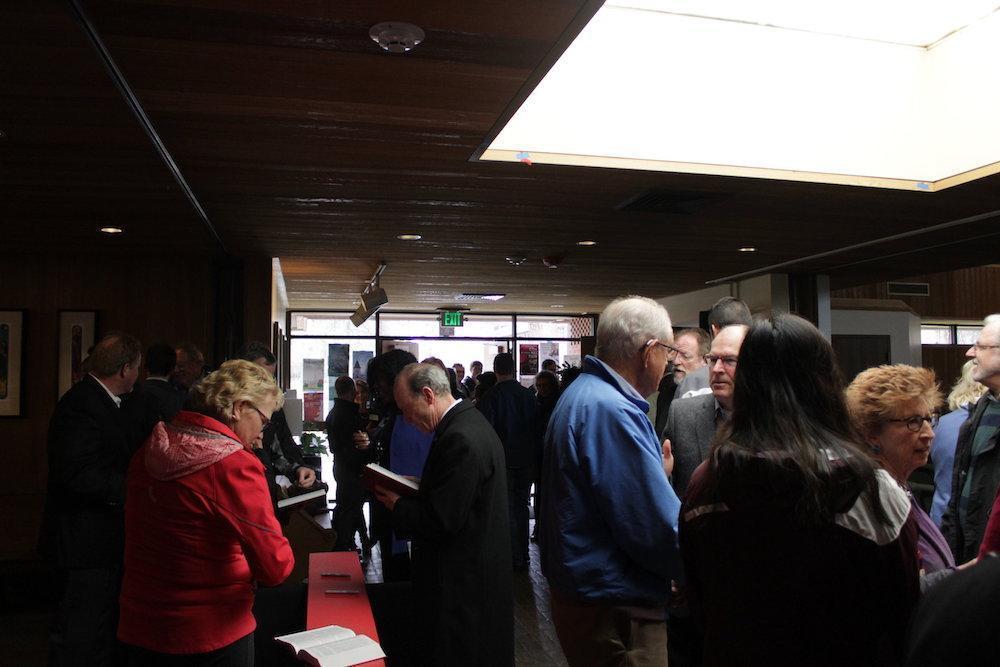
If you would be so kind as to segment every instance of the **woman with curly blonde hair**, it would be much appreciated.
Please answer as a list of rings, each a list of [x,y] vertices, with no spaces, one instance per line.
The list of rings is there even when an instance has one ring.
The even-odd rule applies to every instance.
[[[935,431],[935,436],[932,443],[930,457],[934,467],[935,488],[930,515],[935,524],[940,527],[944,513],[950,501],[954,460],[958,436],[961,425],[971,416],[972,409],[987,390],[986,386],[972,379],[973,360],[969,360],[963,366],[961,376],[946,399],[950,412],[941,417]]]
[[[158,423],[148,440],[132,459],[127,479],[125,566],[118,637],[129,647],[131,665],[252,665],[254,656],[253,633],[256,625],[251,611],[255,586],[280,584],[291,572],[294,557],[275,517],[262,464],[252,452],[272,414],[282,404],[282,396],[268,371],[250,362],[233,359],[194,385],[190,398],[193,411],[182,411],[168,424]]]
[[[856,425],[873,455],[908,494],[918,533],[918,557],[921,573],[921,586],[923,590],[955,570],[955,564],[951,551],[939,529],[914,499],[907,481],[914,470],[927,463],[937,420],[936,413],[942,403],[942,397],[933,370],[898,364],[874,367],[859,373],[846,390],[847,401]]]

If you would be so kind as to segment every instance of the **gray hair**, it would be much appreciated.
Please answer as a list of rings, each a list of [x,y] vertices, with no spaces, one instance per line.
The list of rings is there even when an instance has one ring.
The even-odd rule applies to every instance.
[[[400,374],[400,378],[413,396],[418,395],[424,387],[429,387],[437,397],[451,396],[451,386],[446,372],[439,366],[433,363],[416,363],[404,367]]]
[[[986,316],[983,322],[984,326],[996,325],[1000,325],[1000,313],[995,313]]]
[[[651,338],[671,343],[673,339],[671,323],[668,312],[662,305],[651,299],[634,295],[615,299],[605,308],[600,317],[597,332],[596,356],[602,360],[609,363],[622,362],[635,357]]]

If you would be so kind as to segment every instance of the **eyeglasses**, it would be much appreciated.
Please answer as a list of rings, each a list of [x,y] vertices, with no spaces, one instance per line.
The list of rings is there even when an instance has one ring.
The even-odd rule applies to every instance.
[[[263,412],[259,410],[256,406],[249,402],[246,403],[251,407],[257,412],[261,419],[262,423],[262,429],[267,427],[271,421],[268,417],[265,416]]]
[[[937,426],[939,416],[935,414],[927,416],[914,416],[906,418],[892,419],[884,420],[888,422],[901,423],[906,425],[907,429],[912,432],[917,433],[921,431],[924,422],[927,422],[933,428]]]
[[[710,368],[714,367],[717,362],[721,361],[724,367],[731,369],[737,367],[738,357],[713,355],[709,354],[703,356],[704,361]]]
[[[991,349],[1000,348],[1000,345],[985,345],[978,343],[980,342],[976,342],[971,345],[971,349],[977,350],[978,351],[987,349]]]
[[[645,349],[655,345],[661,346],[665,348],[670,352],[683,355],[684,353],[682,351],[675,347],[658,340],[659,339],[649,339],[641,349]],[[689,357],[683,357],[686,359]]]

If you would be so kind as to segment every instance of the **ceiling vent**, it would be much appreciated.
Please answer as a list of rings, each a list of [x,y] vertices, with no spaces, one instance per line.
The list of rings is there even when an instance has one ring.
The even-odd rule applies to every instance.
[[[691,215],[709,206],[728,198],[729,194],[715,193],[711,194],[670,190],[649,190],[631,197],[616,206],[615,210],[630,212],[647,212],[651,213]]]
[[[887,282],[888,295],[893,296],[920,296],[925,297],[929,296],[929,283]]]

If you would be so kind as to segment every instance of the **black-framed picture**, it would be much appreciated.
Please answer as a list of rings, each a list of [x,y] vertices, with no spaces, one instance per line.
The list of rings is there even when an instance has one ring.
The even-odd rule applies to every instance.
[[[0,417],[23,417],[22,401],[23,397],[24,332],[25,310],[0,310]]]
[[[85,375],[83,364],[95,342],[97,319],[97,310],[59,310],[58,359],[58,396],[61,397],[68,389]]]

